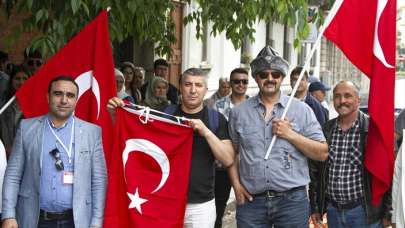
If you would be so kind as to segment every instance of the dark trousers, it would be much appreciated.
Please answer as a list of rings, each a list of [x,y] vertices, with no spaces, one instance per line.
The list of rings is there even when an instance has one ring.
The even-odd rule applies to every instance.
[[[41,218],[39,220],[38,224],[38,228],[75,228],[74,223],[73,216],[72,218],[64,220],[45,220]]]
[[[230,180],[228,174],[226,170],[216,170],[215,183],[215,195],[216,215],[215,228],[221,228],[222,226],[222,217],[223,217],[226,206],[228,200],[230,195],[231,185]]]

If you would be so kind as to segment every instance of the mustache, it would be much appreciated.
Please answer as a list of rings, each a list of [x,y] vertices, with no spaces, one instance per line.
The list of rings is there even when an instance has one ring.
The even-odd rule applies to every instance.
[[[350,108],[349,106],[345,104],[342,104],[338,106],[338,109],[343,107]]]
[[[272,85],[276,86],[277,82],[276,84],[276,81],[272,80],[266,80],[263,84],[263,86]]]

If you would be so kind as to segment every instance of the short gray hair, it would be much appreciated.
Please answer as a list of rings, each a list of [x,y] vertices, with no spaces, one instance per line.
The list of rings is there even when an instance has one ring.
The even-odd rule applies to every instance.
[[[183,81],[186,75],[191,76],[195,76],[202,77],[204,78],[204,82],[207,87],[208,83],[207,77],[201,69],[197,68],[189,68],[185,70],[181,76],[180,81],[181,84],[182,79]]]
[[[334,94],[336,87],[341,84],[349,84],[351,87],[352,85],[352,87],[358,96],[359,98],[360,96],[360,87],[355,84],[354,82],[347,80],[343,80],[339,82],[334,86],[333,90],[333,94]]]

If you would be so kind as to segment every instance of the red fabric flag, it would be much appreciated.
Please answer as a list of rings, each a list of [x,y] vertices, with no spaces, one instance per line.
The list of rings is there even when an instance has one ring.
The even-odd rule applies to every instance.
[[[106,109],[107,100],[116,95],[116,89],[114,75],[114,68],[108,30],[108,23],[107,12],[103,11],[92,21],[88,24],[70,41],[43,66],[17,91],[16,96],[21,109],[25,117],[34,117],[48,113],[48,106],[46,96],[49,82],[54,78],[61,75],[65,75],[72,76],[79,86],[78,102],[75,111],[75,115],[82,119],[96,124],[102,127],[103,131],[103,141],[107,164],[109,163],[109,153],[111,146],[111,137],[112,125],[111,118]]]
[[[193,136],[193,132],[191,128],[178,125],[151,118],[145,124],[141,120],[145,119],[134,111],[127,111],[123,109],[117,109],[113,151],[114,157],[111,162],[109,173],[109,180],[104,221],[104,227],[109,228],[122,227],[175,228],[182,228],[187,198],[189,176]]]
[[[396,0],[344,0],[341,5],[337,13],[327,28],[324,34],[327,38],[333,42],[344,52],[348,59],[370,78],[370,86],[368,108],[370,116],[370,121],[368,137],[365,156],[365,165],[367,169],[372,175],[372,203],[377,204],[381,201],[383,194],[390,188],[392,180],[394,160],[393,150],[394,134],[394,98],[395,76],[395,53],[396,31]]]

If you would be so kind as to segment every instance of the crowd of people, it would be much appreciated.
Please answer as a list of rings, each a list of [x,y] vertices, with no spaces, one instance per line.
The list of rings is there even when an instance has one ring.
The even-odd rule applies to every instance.
[[[364,158],[370,118],[359,110],[360,100],[359,88],[352,81],[341,81],[332,88],[332,101],[338,117],[330,119],[325,94],[331,89],[319,81],[310,83],[308,72],[304,72],[285,118],[281,118],[291,97],[281,91],[281,84],[290,71],[290,65],[270,47],[265,47],[250,64],[251,76],[245,68],[235,68],[228,77],[220,77],[218,91],[204,101],[208,91],[206,74],[199,68],[189,68],[180,75],[179,90],[169,82],[169,64],[165,59],[159,59],[154,62],[154,75],[145,81],[145,70],[128,61],[118,65],[114,71],[117,89],[117,95],[108,101],[107,109],[113,117],[115,109],[129,103],[146,106],[158,111],[188,118],[189,125],[194,131],[187,203],[184,219],[184,227],[213,228],[222,228],[222,218],[233,187],[237,203],[236,214],[237,226],[241,228],[272,227],[308,227],[310,219],[317,225],[323,223],[326,214],[328,227],[386,227],[396,222],[398,227],[403,227],[402,206],[392,199],[391,191],[386,192],[381,202],[377,205],[371,204],[371,176],[365,167]],[[15,100],[0,117],[0,137],[4,144],[9,158],[3,185],[2,216],[4,228],[24,227],[102,227],[107,177],[100,128],[77,118],[74,114],[79,87],[71,77],[60,75],[49,83],[48,92],[49,114],[35,118],[25,120]],[[7,54],[0,51],[0,101],[3,106],[44,61],[38,53],[26,55],[24,64],[17,66],[9,65]],[[396,119],[395,138],[401,141],[405,120],[405,110]],[[296,86],[298,77],[304,68],[297,66],[289,74],[291,87]],[[246,94],[250,80],[254,80],[260,92],[250,97]],[[397,166],[393,189],[396,195],[400,184]],[[265,158],[273,136],[278,136],[268,157]],[[396,216],[392,218],[392,207]]]

